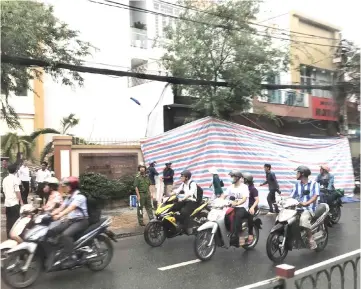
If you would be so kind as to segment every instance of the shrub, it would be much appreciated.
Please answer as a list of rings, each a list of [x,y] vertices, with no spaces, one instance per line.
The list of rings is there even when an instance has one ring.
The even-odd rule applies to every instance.
[[[88,172],[80,175],[80,191],[86,196],[103,202],[112,200],[116,200],[128,198],[130,194],[133,194],[134,190],[134,185],[133,187],[134,179],[135,175],[128,175],[116,180],[109,179],[104,175],[97,173]]]

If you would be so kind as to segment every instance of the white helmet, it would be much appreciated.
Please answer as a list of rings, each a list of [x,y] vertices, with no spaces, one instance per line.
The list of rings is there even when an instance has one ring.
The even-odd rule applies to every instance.
[[[214,166],[210,168],[209,171],[211,174],[218,174],[218,172],[216,168],[216,166],[215,168]]]
[[[55,177],[50,177],[46,179],[45,180],[44,182],[48,184],[54,184],[59,185],[59,180]]]

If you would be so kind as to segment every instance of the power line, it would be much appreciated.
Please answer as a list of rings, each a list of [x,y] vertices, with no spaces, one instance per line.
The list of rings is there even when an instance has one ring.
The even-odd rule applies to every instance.
[[[99,4],[112,7],[134,11],[153,14],[180,20],[182,20],[209,26],[215,26],[213,27],[224,29],[230,31],[228,30],[237,31],[242,31],[245,29],[238,28],[234,28],[227,26],[223,25],[219,25],[213,24],[206,22],[194,20],[182,17],[179,17],[158,12],[146,9],[128,5],[108,0],[103,0],[106,2],[113,3],[116,5],[112,5],[105,3],[103,3],[92,0],[87,0],[95,4]],[[339,48],[342,46],[336,45],[322,44],[318,43],[302,41],[291,39],[284,38],[268,35],[260,34],[259,32],[255,32],[249,31],[250,34],[282,40],[287,41],[298,43],[302,43],[312,45],[327,47]]]
[[[53,69],[65,69],[84,73],[88,73],[105,75],[124,76],[170,83],[172,84],[195,85],[204,85],[220,87],[230,87],[229,82],[219,81],[212,81],[197,79],[193,79],[170,76],[161,76],[127,71],[90,67],[57,62],[51,63],[48,61],[15,56],[11,56],[1,53],[1,63],[6,63],[30,67],[32,66],[39,67],[50,67]],[[332,90],[336,86],[345,86],[345,83],[341,83],[336,85],[294,85],[286,84],[288,85],[280,84],[261,84],[262,89],[272,90],[285,89],[309,89]]]
[[[257,24],[265,22],[276,18],[284,16],[290,14],[287,12],[285,13],[271,17],[272,18],[268,18],[264,20],[257,22]]]
[[[283,31],[290,33],[298,34],[302,35],[311,36],[311,38],[318,38],[322,39],[335,40],[339,41],[339,39],[335,38],[331,38],[327,37],[319,36],[312,34],[305,33],[279,28],[269,26],[265,25],[259,24],[260,22],[256,23],[248,21],[242,21],[243,23],[251,25],[273,29]],[[185,9],[188,9],[202,13],[207,14],[218,17],[222,19],[231,20],[235,20],[235,19],[228,17],[222,17],[214,13],[197,9],[193,6],[189,6],[189,7],[178,4],[172,3],[162,0],[158,0],[159,2],[178,7]],[[273,17],[263,21],[265,21],[279,17],[287,14],[289,13],[285,13],[278,16]]]

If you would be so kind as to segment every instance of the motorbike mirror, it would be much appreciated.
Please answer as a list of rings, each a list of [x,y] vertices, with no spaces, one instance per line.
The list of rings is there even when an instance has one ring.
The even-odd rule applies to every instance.
[[[308,190],[304,190],[303,195],[309,195],[310,193],[310,191]]]

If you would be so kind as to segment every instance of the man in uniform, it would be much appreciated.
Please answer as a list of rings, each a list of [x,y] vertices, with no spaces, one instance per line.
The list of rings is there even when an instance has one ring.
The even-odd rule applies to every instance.
[[[8,159],[6,158],[1,158],[1,178],[0,182],[1,192],[1,197],[2,201],[4,198],[4,194],[2,186],[2,182],[5,177],[9,175],[8,168]]]
[[[143,221],[143,209],[145,208],[147,212],[149,219],[149,220],[153,219],[152,203],[150,192],[150,186],[151,182],[149,178],[146,173],[146,166],[143,164],[139,164],[138,169],[139,173],[136,176],[134,183],[134,185],[137,197],[138,202],[137,211],[138,222],[140,226],[144,226],[145,225]]]

